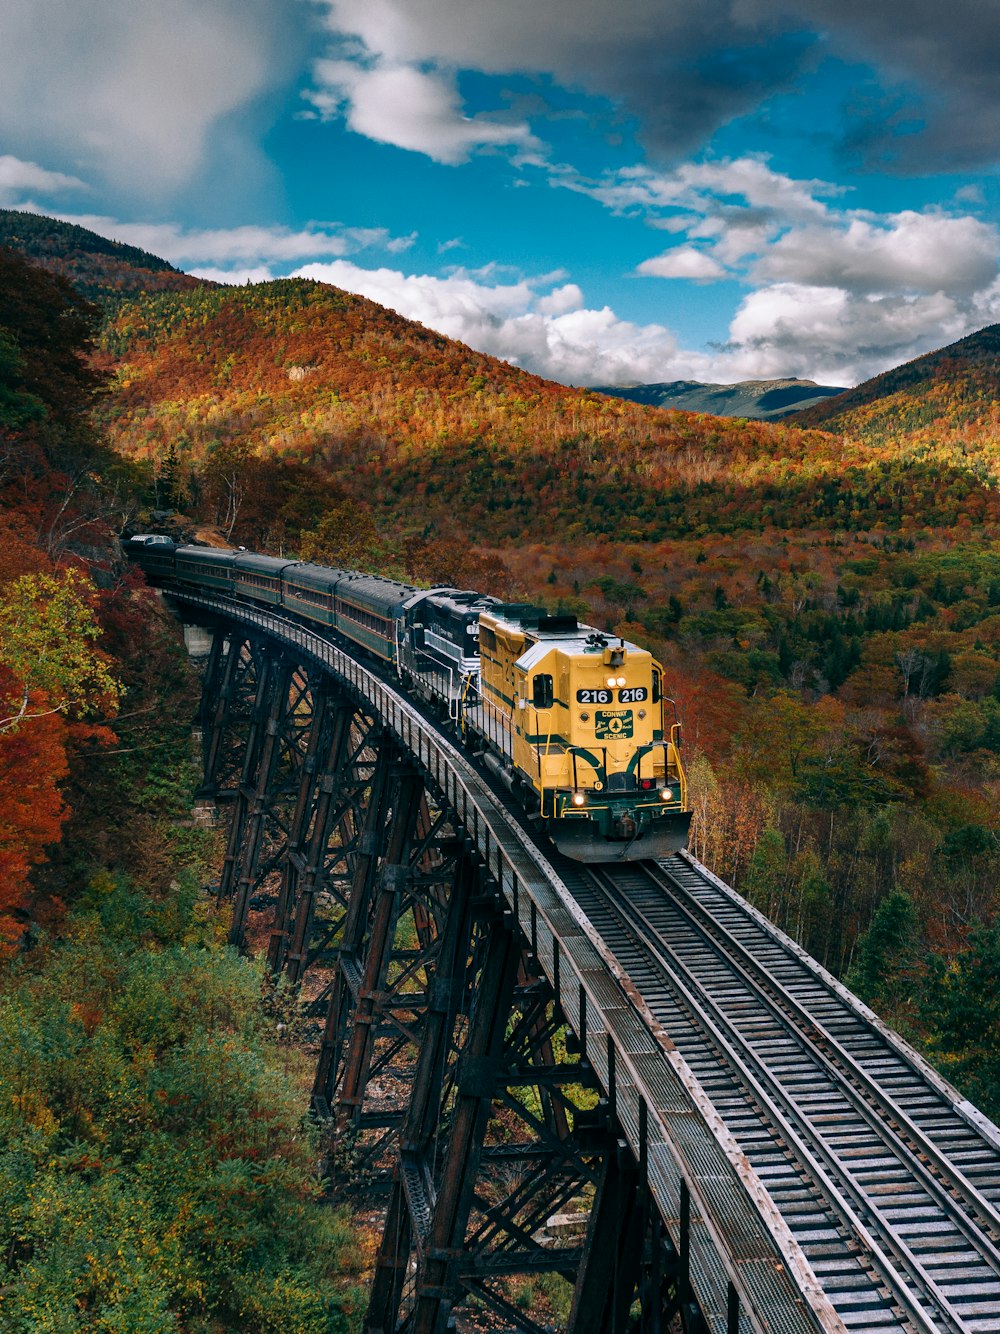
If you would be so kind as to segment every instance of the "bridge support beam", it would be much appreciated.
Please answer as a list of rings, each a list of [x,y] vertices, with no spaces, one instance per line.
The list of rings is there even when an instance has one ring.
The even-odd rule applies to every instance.
[[[281,755],[282,727],[288,713],[292,668],[287,662],[280,660],[272,666],[269,661],[261,675],[252,733],[254,746],[258,749],[256,782],[245,772],[233,818],[231,852],[227,857],[224,874],[228,871],[228,883],[220,883],[220,894],[232,895],[233,907],[229,943],[240,948],[245,944],[246,920],[252,890],[256,879],[266,820]]]
[[[391,793],[391,823],[386,847],[375,880],[364,962],[360,971],[349,1040],[346,1044],[343,1081],[337,1098],[337,1118],[340,1126],[357,1125],[371,1068],[375,1039],[382,1017],[382,1007],[403,892],[407,886],[407,854],[414,834],[423,786],[421,776],[393,754],[395,747],[387,746],[386,760],[395,770]],[[344,958],[343,977],[349,984],[351,976],[347,964],[361,961],[356,954],[353,959]]]
[[[250,804],[255,790],[261,755],[266,733],[266,725],[270,704],[270,684],[274,668],[271,659],[265,655],[261,663],[257,677],[252,716],[246,736],[241,777],[236,791],[226,851],[223,861],[218,890],[219,901],[232,900],[235,891],[240,855],[245,833]],[[235,921],[230,930],[230,942],[234,939]],[[235,933],[240,941],[243,935]]]
[[[241,669],[254,662],[252,651],[244,642],[243,636],[220,630],[215,633],[203,680],[202,703],[200,718],[203,736],[203,781],[198,794],[213,797],[218,797],[225,744],[232,725],[232,707],[238,685]]]
[[[489,929],[486,956],[478,982],[468,1041],[457,1068],[455,1102],[446,1156],[423,1247],[423,1264],[419,1265],[412,1325],[415,1334],[439,1334],[443,1317],[450,1310],[457,1288],[455,1266],[462,1256],[487,1122],[490,1112],[503,1049],[505,1020],[509,1011],[520,960],[519,944],[513,932],[494,921]]]
[[[282,882],[274,918],[268,952],[268,964],[274,974],[284,970],[293,983],[299,982],[306,969],[315,916],[315,897],[324,884],[325,857],[338,815],[338,800],[343,786],[338,782],[350,736],[353,705],[324,681],[316,686],[314,710],[282,872]]]
[[[624,1334],[629,1327],[629,1312],[638,1283],[646,1238],[648,1212],[645,1185],[641,1178],[638,1165],[624,1144],[619,1143],[605,1157],[599,1186],[591,1213],[583,1256],[577,1278],[568,1329],[570,1334]]]

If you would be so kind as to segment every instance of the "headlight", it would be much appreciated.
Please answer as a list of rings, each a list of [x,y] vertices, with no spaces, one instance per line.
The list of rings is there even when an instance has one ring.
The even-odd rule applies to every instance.
[[[579,807],[585,805],[585,794],[581,791],[574,791],[572,798],[573,805]]]
[[[665,788],[660,791],[660,799],[666,802],[673,800],[673,791],[669,788]]]
[[[619,676],[615,679],[617,686],[622,687],[626,685],[626,676]]]

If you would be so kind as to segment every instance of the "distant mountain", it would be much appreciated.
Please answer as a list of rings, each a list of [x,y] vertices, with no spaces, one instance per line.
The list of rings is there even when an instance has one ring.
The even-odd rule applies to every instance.
[[[84,296],[100,305],[115,307],[125,298],[138,292],[181,291],[205,286],[203,281],[179,271],[163,259],[135,247],[105,238],[83,227],[23,211],[0,209],[0,245],[18,251],[40,266],[68,278]]]
[[[822,386],[812,380],[788,379],[744,381],[732,384],[718,384],[684,381],[616,386],[596,386],[595,391],[651,406],[759,420],[777,420],[804,409],[816,400],[842,394],[842,387]]]
[[[850,434],[875,444],[901,442],[938,447],[949,443],[964,453],[970,446],[996,451],[998,406],[1000,399],[1000,325],[992,325],[945,347],[926,354],[867,381],[831,399],[811,406],[796,416],[794,424]]]

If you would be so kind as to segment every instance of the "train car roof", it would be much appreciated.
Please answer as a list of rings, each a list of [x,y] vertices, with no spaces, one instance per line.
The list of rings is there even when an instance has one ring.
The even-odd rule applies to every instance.
[[[239,550],[235,555],[234,566],[237,572],[259,573],[275,576],[290,565],[300,564],[298,560],[263,555]]]
[[[486,610],[494,611],[501,605],[498,599],[476,591],[450,588],[430,590],[427,600],[450,611],[462,614]]]
[[[394,611],[402,607],[418,590],[413,586],[379,576],[356,573],[350,573],[337,586],[337,597],[352,601],[357,601],[359,605],[382,609],[390,609]]]
[[[294,576],[296,581],[310,587],[329,589],[335,586],[339,582],[350,576],[352,572],[311,562],[300,562],[296,564]]]
[[[193,559],[205,562],[232,565],[235,552],[212,547],[187,544],[176,548],[176,557],[181,560]]]

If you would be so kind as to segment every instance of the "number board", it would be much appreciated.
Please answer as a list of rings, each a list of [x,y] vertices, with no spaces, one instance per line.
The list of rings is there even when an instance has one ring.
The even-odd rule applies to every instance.
[[[595,715],[595,736],[597,740],[610,740],[627,739],[633,737],[633,715],[631,709],[618,709],[614,710],[596,710]]]
[[[613,693],[610,689],[602,688],[584,688],[576,690],[576,699],[578,703],[587,704],[609,704],[613,702]]]
[[[615,692],[608,688],[584,688],[576,690],[576,699],[578,703],[596,705],[613,703],[615,698]],[[617,693],[617,702],[624,704],[645,702],[648,697],[648,690],[643,686],[621,688]]]

